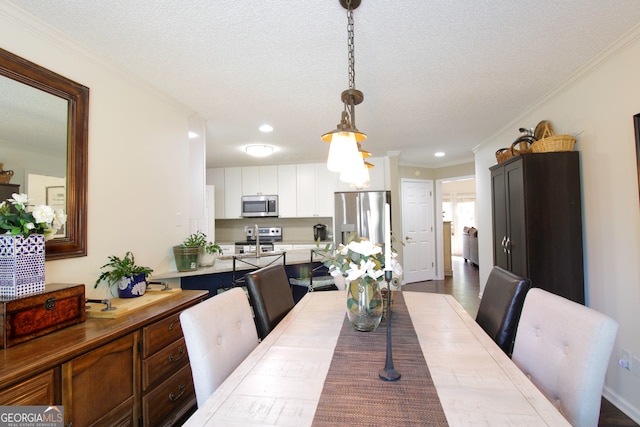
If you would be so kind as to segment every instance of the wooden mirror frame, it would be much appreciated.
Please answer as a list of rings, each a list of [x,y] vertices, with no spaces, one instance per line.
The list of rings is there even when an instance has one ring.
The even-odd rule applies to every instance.
[[[637,163],[638,183],[638,187],[640,191],[640,113],[633,116],[636,144]]]
[[[87,234],[86,230],[87,214],[87,185],[89,88],[79,84],[40,66],[0,48],[0,75],[1,75],[64,99],[68,101],[67,176],[67,209],[66,236],[47,241],[45,255],[47,261],[51,260],[87,256]]]

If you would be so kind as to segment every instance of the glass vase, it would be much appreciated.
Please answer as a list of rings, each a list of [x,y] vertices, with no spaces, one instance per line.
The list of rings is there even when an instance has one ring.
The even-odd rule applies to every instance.
[[[365,332],[370,332],[375,330],[379,325],[381,321],[383,312],[383,305],[380,286],[378,282],[374,280],[366,281],[362,278],[351,280],[347,287],[347,315],[354,329]]]

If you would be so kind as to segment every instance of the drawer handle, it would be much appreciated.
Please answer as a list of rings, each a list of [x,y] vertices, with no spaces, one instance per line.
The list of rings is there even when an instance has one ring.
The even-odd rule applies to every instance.
[[[49,298],[45,301],[44,306],[45,310],[47,310],[49,311],[54,309],[56,305],[56,299],[54,298]]]
[[[179,387],[180,393],[176,396],[172,391],[169,395],[169,397],[170,401],[175,401],[182,397],[186,390],[186,386],[185,384],[181,384]]]
[[[173,331],[174,329],[174,325],[177,323],[179,323],[179,319],[176,319],[172,321],[169,325],[168,329],[169,331]]]
[[[170,355],[168,359],[170,363],[173,363],[178,361],[181,360],[185,353],[184,348],[180,348],[178,351],[178,356],[176,357],[172,354]]]

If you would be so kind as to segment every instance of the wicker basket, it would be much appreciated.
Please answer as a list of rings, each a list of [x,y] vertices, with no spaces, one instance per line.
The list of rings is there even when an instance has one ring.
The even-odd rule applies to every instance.
[[[531,151],[535,153],[551,152],[572,151],[575,143],[576,142],[576,138],[570,135],[556,135],[546,138],[542,139],[535,142],[531,145]]]
[[[10,183],[10,181],[13,175],[13,171],[1,171],[0,169],[0,183],[7,184],[5,183]]]
[[[512,153],[510,148],[502,148],[498,150],[497,150],[495,155],[496,155],[497,162],[500,163],[505,161],[512,157]]]
[[[3,170],[4,164],[0,162],[0,183],[9,183],[14,173],[12,170]]]
[[[531,138],[527,136],[518,138],[516,141],[515,140],[509,148],[502,148],[496,151],[496,158],[498,163],[504,162],[509,159],[522,153],[527,153],[531,152],[530,144]]]

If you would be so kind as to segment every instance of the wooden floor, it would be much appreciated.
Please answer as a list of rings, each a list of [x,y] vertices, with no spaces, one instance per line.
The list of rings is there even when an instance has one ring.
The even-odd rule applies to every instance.
[[[443,280],[439,280],[420,282],[407,284],[402,287],[404,290],[450,294],[459,302],[472,317],[476,317],[480,301],[479,296],[479,280],[478,269],[459,257],[453,257],[453,277],[447,277]],[[612,404],[603,398],[601,408],[599,427],[634,426],[639,426],[633,421]]]

